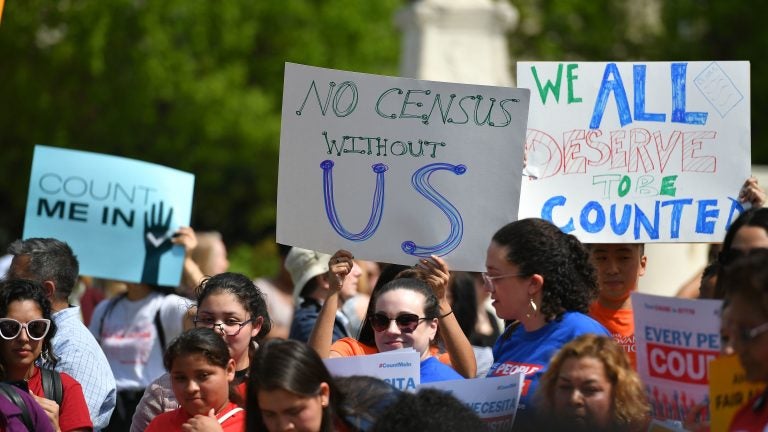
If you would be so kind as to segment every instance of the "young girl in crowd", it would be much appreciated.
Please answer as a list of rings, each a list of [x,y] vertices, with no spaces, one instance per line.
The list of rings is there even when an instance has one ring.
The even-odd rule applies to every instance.
[[[267,309],[266,302],[258,287],[246,276],[238,273],[222,273],[203,280],[197,290],[197,310],[194,322],[196,327],[212,328],[223,338],[229,349],[230,356],[235,362],[236,369],[234,383],[239,394],[245,395],[245,383],[251,360],[258,344],[270,330],[271,322]],[[150,385],[142,398],[134,416],[131,431],[142,431],[157,414],[178,408],[178,403],[171,389],[170,375],[166,374]]]
[[[209,328],[196,328],[181,334],[169,347],[164,356],[164,364],[171,376],[173,391],[182,408],[161,414],[151,421],[146,432],[203,431],[241,432],[245,424],[245,413],[239,405],[243,399],[232,386],[235,375],[235,361],[230,357],[229,348],[219,334]]]
[[[634,370],[622,347],[608,337],[586,334],[575,339],[564,346],[552,359],[543,376],[536,396],[540,405],[539,414],[541,430],[602,431],[644,431],[648,428],[650,408],[645,391],[638,375]]]
[[[56,332],[56,327],[51,318],[51,304],[41,284],[33,281],[18,279],[11,279],[0,282],[0,380],[22,382],[26,384],[38,403],[46,411],[55,431],[67,432],[76,431],[92,431],[92,424],[81,386],[78,382],[65,373],[52,372],[60,376],[62,388],[61,403],[46,398],[43,388],[43,372],[36,364],[37,359],[44,359],[54,366],[57,361],[51,350],[51,340]]]
[[[440,315],[440,308],[437,298],[428,284],[420,280],[408,278],[399,278],[386,283],[380,289],[374,290],[371,300],[371,313],[367,319],[374,332],[375,347],[364,346],[361,354],[368,354],[406,348],[413,348],[421,355],[421,382],[424,383],[464,378],[457,372],[434,357],[429,344],[435,339]],[[344,278],[352,267],[352,255],[346,251],[338,251],[331,260],[329,274],[331,292],[322,309],[310,339],[310,345],[324,357],[340,357],[342,353],[331,347],[332,315],[337,295]],[[473,361],[475,356],[465,338]],[[344,338],[336,343],[344,342]],[[359,354],[353,349],[353,354]]]
[[[591,303],[597,295],[597,279],[586,249],[574,236],[565,234],[552,224],[542,219],[523,219],[504,226],[494,235],[487,251],[486,263],[487,271],[483,276],[487,288],[490,292],[498,317],[512,322],[498,339],[493,350],[494,362],[488,373],[488,377],[509,375],[518,372],[525,372],[525,383],[515,424],[524,424],[531,419],[531,401],[539,380],[551,358],[561,347],[576,337],[586,333],[609,335],[606,329],[586,314]]]
[[[342,398],[322,360],[308,345],[294,340],[273,339],[268,341],[261,347],[253,358],[248,385],[248,394],[249,408],[247,412],[247,430],[272,432],[290,430],[305,432],[328,432],[338,430],[344,431],[351,429],[339,416],[341,410]]]

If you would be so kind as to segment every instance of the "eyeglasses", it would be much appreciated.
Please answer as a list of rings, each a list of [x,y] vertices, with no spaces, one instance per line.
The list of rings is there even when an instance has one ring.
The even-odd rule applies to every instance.
[[[201,319],[195,317],[193,320],[195,328],[201,327],[213,329],[214,331],[218,331],[222,334],[228,336],[234,336],[238,335],[244,326],[254,321],[254,319],[250,319],[243,322],[230,321],[228,322],[218,322],[209,318]]]
[[[22,328],[25,329],[30,339],[35,340],[41,340],[46,336],[50,328],[50,319],[35,319],[26,323],[22,323],[14,319],[8,318],[0,318],[0,336],[6,340],[10,340],[14,339],[20,335]]]
[[[740,342],[745,343],[750,342],[755,339],[762,334],[768,331],[768,322],[767,322],[750,329],[746,329],[738,327],[733,329],[733,334],[738,338]]]
[[[494,281],[500,279],[512,277],[526,276],[529,274],[520,272],[501,275],[495,276],[490,276],[486,273],[484,271],[481,275],[483,279],[484,284],[491,292],[495,292],[495,286]]]
[[[414,332],[420,323],[422,321],[426,320],[426,317],[420,317],[417,315],[408,313],[399,315],[395,318],[390,318],[386,315],[382,313],[376,313],[372,316],[368,318],[373,328],[377,332],[382,332],[388,329],[391,321],[395,321],[399,329],[403,333],[410,333]]]

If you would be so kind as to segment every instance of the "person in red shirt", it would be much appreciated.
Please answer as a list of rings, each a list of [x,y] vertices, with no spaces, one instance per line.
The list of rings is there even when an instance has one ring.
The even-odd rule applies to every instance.
[[[41,369],[36,365],[36,361],[42,357],[52,364],[56,365],[56,358],[52,355],[51,341],[56,332],[56,326],[51,317],[51,303],[46,294],[43,286],[38,282],[21,279],[10,279],[0,283],[0,367],[0,380],[9,381],[24,381],[37,402],[43,408],[51,422],[55,431],[67,432],[78,431],[91,431],[93,427],[81,386],[76,380],[64,373],[54,372],[59,374],[62,382],[62,399],[60,403],[47,399],[43,390]]]
[[[597,300],[590,306],[589,315],[608,329],[616,342],[622,347],[629,357],[632,367],[636,370],[636,349],[633,310],[630,296],[633,291],[637,290],[639,278],[645,274],[647,258],[644,254],[644,244],[616,243],[618,244],[596,244],[590,245],[590,254],[592,262],[597,270],[599,291]]]
[[[164,364],[171,376],[173,392],[181,407],[175,410],[161,414],[151,421],[145,432],[195,431],[199,430],[212,431],[241,432],[245,425],[245,413],[239,405],[244,403],[232,384],[235,377],[235,361],[230,357],[228,344],[214,330],[207,328],[196,328],[183,333],[170,345],[164,356]]]

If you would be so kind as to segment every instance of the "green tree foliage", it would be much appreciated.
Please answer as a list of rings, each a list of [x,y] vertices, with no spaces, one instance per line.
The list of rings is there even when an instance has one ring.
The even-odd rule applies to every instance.
[[[393,12],[403,3],[399,0],[358,1],[354,0],[300,1],[108,0],[26,0],[6,2],[0,34],[0,171],[0,242],[4,243],[21,235],[33,144],[42,144],[101,152],[154,162],[194,173],[197,177],[192,226],[202,229],[219,229],[230,244],[256,241],[269,235],[274,227],[284,61],[374,73],[396,74],[399,57],[399,34],[392,24]]]
[[[763,120],[768,115],[768,82],[761,79],[768,74],[768,27],[763,20],[768,12],[768,3],[722,0],[643,0],[622,2],[609,0],[513,0],[521,15],[519,28],[509,36],[510,48],[514,60],[647,61],[746,60],[751,62],[752,159],[755,164],[768,164],[768,127]]]

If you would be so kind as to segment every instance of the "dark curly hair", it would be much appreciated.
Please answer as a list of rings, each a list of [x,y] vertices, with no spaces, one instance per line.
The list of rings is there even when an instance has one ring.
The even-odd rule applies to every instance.
[[[197,305],[202,304],[205,299],[212,294],[221,293],[227,293],[236,297],[241,304],[250,314],[253,319],[260,317],[264,318],[259,333],[253,338],[256,342],[262,340],[271,330],[272,322],[269,315],[264,295],[259,287],[251,280],[246,276],[238,273],[226,272],[204,278],[196,289],[197,299]]]
[[[50,299],[47,296],[44,288],[40,282],[24,279],[8,279],[0,282],[0,317],[7,317],[10,304],[15,301],[31,300],[38,304],[42,312],[42,318],[50,320],[50,325],[49,330],[43,340],[41,358],[45,363],[52,368],[57,364],[58,360],[54,354],[51,342],[57,331],[56,325],[52,318],[52,308]],[[0,363],[4,363],[4,359],[0,358]]]
[[[563,313],[570,311],[587,313],[589,306],[598,295],[598,286],[596,272],[590,261],[588,250],[574,235],[565,234],[553,224],[543,219],[530,218],[520,220],[507,224],[494,234],[492,241],[498,245],[507,248],[506,260],[518,266],[521,273],[532,275],[537,274],[543,277],[541,313],[550,321],[561,317]]]

